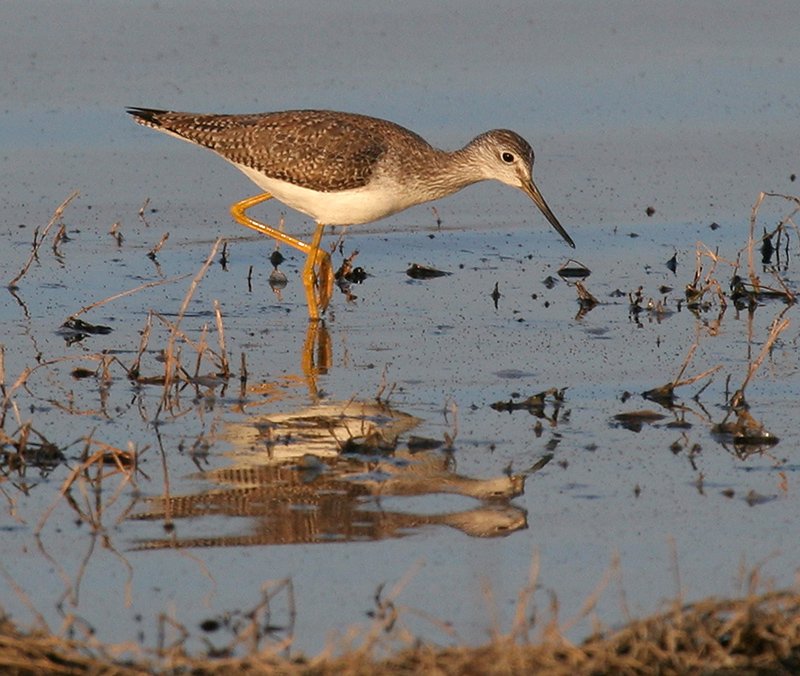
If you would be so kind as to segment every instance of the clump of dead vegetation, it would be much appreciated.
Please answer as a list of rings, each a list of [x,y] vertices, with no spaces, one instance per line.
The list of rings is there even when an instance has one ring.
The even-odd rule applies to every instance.
[[[32,419],[17,402],[15,394],[29,389],[30,380],[40,372],[47,372],[58,364],[79,363],[70,373],[74,379],[95,378],[98,384],[100,408],[87,409],[68,391],[63,399],[49,399],[47,403],[72,415],[113,417],[106,408],[108,393],[115,376],[114,370],[122,369],[126,377],[138,386],[155,385],[162,387],[162,396],[155,418],[163,413],[174,414],[179,404],[181,392],[188,386],[199,396],[203,388],[226,384],[233,378],[226,346],[222,311],[219,301],[214,301],[218,350],[209,345],[209,327],[204,325],[196,341],[179,328],[195,292],[217,253],[222,240],[218,238],[205,262],[194,276],[176,318],[171,320],[155,310],[149,312],[136,356],[132,363],[126,363],[119,357],[106,352],[94,354],[87,353],[48,360],[38,358],[37,365],[25,367],[12,383],[6,381],[5,346],[0,343],[0,482],[15,475],[19,487],[27,486],[26,473],[35,468],[43,477],[65,462],[68,447],[55,444],[36,428]],[[135,484],[139,456],[143,449],[120,449],[93,439],[91,432],[75,442],[85,444],[77,466],[63,484],[59,497],[70,498],[74,486],[100,488],[104,479],[120,473],[124,480],[114,494],[116,498],[127,483]],[[66,319],[58,331],[68,344],[82,341],[87,335],[112,333],[112,328],[85,321],[81,316],[101,306],[142,290],[179,281],[190,275],[183,275],[141,285],[87,305]],[[21,281],[36,260],[40,249],[53,226],[59,222],[65,209],[77,195],[77,190],[60,205],[41,234],[35,230],[30,258],[7,286],[12,295],[19,290]],[[155,358],[160,364],[157,373],[145,372],[143,362],[155,325],[163,327],[167,335],[166,346]],[[65,235],[65,227],[62,222],[53,242],[55,252]],[[243,389],[247,378],[243,354],[241,383]],[[165,236],[149,253],[153,257],[166,240]],[[94,526],[95,516],[88,509],[86,519]],[[141,219],[146,203],[138,213]],[[78,508],[81,520],[85,514]]]
[[[723,316],[730,305],[738,312],[746,313],[751,327],[756,309],[777,300],[783,304],[769,326],[769,333],[755,358],[748,349],[749,365],[740,388],[730,391],[731,375],[726,378],[724,417],[720,422],[713,422],[708,414],[697,416],[711,423],[710,430],[712,436],[723,445],[732,444],[737,456],[745,457],[754,452],[762,452],[778,443],[778,439],[751,415],[745,396],[745,389],[790,324],[787,314],[796,302],[796,297],[779,273],[785,269],[789,254],[790,228],[800,237],[800,232],[793,219],[800,210],[800,199],[790,196],[761,192],[752,210],[747,245],[740,249],[733,260],[727,259],[701,242],[696,245],[696,263],[693,281],[686,286],[684,299],[678,302],[678,310],[684,304],[698,319],[695,338],[676,376],[670,381],[641,393],[642,398],[680,416],[670,426],[684,430],[691,428],[684,416],[692,410],[679,402],[676,390],[707,378],[721,369],[721,365],[714,366],[697,375],[685,378],[685,374],[703,337],[714,337],[719,334]],[[760,208],[767,198],[791,203],[793,209],[769,232],[765,227],[760,237],[755,231]],[[631,316],[638,322],[640,314],[647,312],[660,321],[671,314],[664,302],[646,301],[641,288],[629,295]],[[615,423],[637,432],[646,424],[658,423],[666,418],[665,414],[647,409],[614,415]],[[757,271],[756,250],[761,252],[761,272],[774,278],[774,283],[765,284]],[[715,308],[720,314],[714,321],[700,317]],[[710,383],[710,378],[692,398],[699,404],[700,395]],[[730,270],[727,290],[721,271]],[[672,270],[676,262],[674,256],[667,264]],[[672,450],[677,451],[684,446],[677,443]],[[667,293],[672,288],[662,287],[662,292]]]
[[[41,629],[23,632],[7,617],[0,618],[0,671],[11,676],[39,676],[46,674],[109,676],[139,676],[150,674],[209,676],[326,676],[336,674],[355,676],[425,674],[440,676],[475,674],[511,676],[518,674],[540,674],[546,676],[656,676],[707,674],[747,676],[766,676],[796,673],[800,667],[800,594],[796,591],[772,591],[736,599],[708,599],[686,605],[674,600],[666,611],[645,619],[634,620],[617,630],[597,630],[594,636],[577,645],[566,639],[558,622],[558,602],[551,596],[550,618],[536,641],[529,638],[537,619],[530,600],[536,587],[534,582],[520,592],[514,622],[509,633],[493,632],[490,642],[478,647],[459,646],[443,647],[411,636],[403,621],[408,613],[423,614],[396,603],[396,586],[384,600],[378,592],[371,626],[348,634],[348,648],[336,655],[331,649],[314,658],[288,654],[289,640],[260,649],[258,638],[268,600],[256,610],[233,643],[250,647],[245,656],[232,656],[232,650],[218,649],[194,656],[183,650],[189,632],[178,626],[182,638],[150,655],[131,645],[103,646],[90,636],[81,641]],[[597,593],[588,600],[582,615],[593,611]]]
[[[794,304],[795,297],[778,273],[782,256],[788,257],[789,225],[800,235],[793,218],[800,210],[800,199],[791,196],[762,192],[756,202],[751,213],[748,243],[738,252],[734,261],[727,260],[701,242],[697,246],[697,261],[694,279],[686,288],[686,297],[689,309],[701,309],[712,301],[706,300],[708,295],[715,296],[722,308],[727,306],[726,294],[717,278],[717,267],[721,264],[731,267],[728,296],[738,310],[748,309],[752,311],[761,303],[768,300],[781,300],[788,305]],[[765,228],[761,237],[756,234],[756,224],[759,211],[766,197],[789,201],[795,208],[769,233]],[[761,252],[761,264],[769,270],[775,284],[771,286],[764,283],[756,270],[756,247]],[[704,271],[704,264],[706,260],[711,263]],[[746,258],[746,271],[744,267],[742,258]],[[773,256],[777,259],[773,265]]]

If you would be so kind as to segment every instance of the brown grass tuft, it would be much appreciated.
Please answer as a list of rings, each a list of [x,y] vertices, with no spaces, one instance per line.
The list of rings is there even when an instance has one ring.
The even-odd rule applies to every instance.
[[[797,673],[800,668],[800,592],[780,591],[735,600],[711,598],[684,606],[676,602],[667,612],[630,623],[621,629],[591,638],[575,646],[558,633],[538,644],[516,640],[514,634],[495,635],[490,643],[479,647],[440,647],[424,642],[410,642],[408,646],[380,660],[360,649],[336,657],[326,656],[309,661],[301,656],[289,659],[272,652],[257,652],[242,658],[218,658],[169,655],[168,662],[155,658],[122,664],[113,660],[114,648],[102,649],[37,631],[24,635],[7,619],[0,620],[0,672],[14,676],[38,676],[46,674],[137,676],[151,673],[192,674],[196,676],[341,676],[405,676],[409,674],[437,676],[508,676],[536,674],[547,676],[616,676],[755,675],[764,676]]]

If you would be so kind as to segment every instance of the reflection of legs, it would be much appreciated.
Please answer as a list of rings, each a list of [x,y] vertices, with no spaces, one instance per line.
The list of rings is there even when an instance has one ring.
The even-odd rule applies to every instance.
[[[251,218],[244,213],[248,209],[273,197],[267,193],[263,193],[238,202],[231,207],[231,214],[237,222],[295,248],[307,254],[307,261],[303,269],[302,278],[306,293],[310,319],[319,319],[320,312],[324,312],[331,298],[334,277],[329,254],[319,248],[324,229],[324,224],[318,224],[312,241],[310,245],[275,228]]]
[[[317,397],[315,376],[326,374],[331,366],[332,359],[331,340],[324,321],[317,322],[309,322],[301,359],[301,366],[304,374],[312,385],[312,395]]]

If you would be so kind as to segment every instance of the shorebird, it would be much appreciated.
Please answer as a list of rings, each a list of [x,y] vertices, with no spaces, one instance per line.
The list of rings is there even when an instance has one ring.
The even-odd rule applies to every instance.
[[[239,223],[302,251],[308,256],[302,272],[310,319],[317,320],[329,303],[333,286],[333,273],[329,254],[320,248],[325,225],[367,224],[416,205],[446,196],[479,181],[493,179],[523,190],[536,204],[553,227],[571,247],[576,246],[548,206],[532,179],[534,152],[528,143],[513,131],[502,129],[482,133],[461,149],[451,152],[436,149],[414,132],[392,122],[357,114],[322,110],[299,110],[256,114],[226,115],[186,113],[131,107],[127,111],[141,124],[212,150],[236,166],[265,192],[236,203],[231,208],[232,217]],[[273,197],[314,219],[317,225],[310,244],[245,215],[246,210]]]

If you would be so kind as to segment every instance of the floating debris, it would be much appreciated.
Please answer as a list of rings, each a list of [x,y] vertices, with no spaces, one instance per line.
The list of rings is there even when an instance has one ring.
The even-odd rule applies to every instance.
[[[57,331],[66,341],[70,345],[81,341],[89,335],[105,335],[109,334],[114,330],[110,327],[102,325],[95,325],[73,317],[64,322]]]
[[[635,292],[629,292],[628,296],[629,298],[630,310],[632,314],[637,314],[641,312],[644,300],[643,297],[643,287],[639,286]]]
[[[753,490],[750,490],[744,499],[749,506],[755,506],[768,503],[778,499],[774,496],[768,496],[760,494]]]
[[[582,310],[586,311],[591,309],[598,305],[599,301],[585,288],[581,282],[574,282],[578,293],[578,301]]]
[[[671,429],[688,430],[693,428],[693,425],[689,422],[685,420],[681,419],[682,420],[675,420],[668,423],[666,425],[667,428]]]
[[[413,279],[430,279],[453,274],[449,272],[414,263],[406,270],[406,274]]]
[[[281,254],[279,250],[275,249],[272,253],[269,259],[271,264],[276,268],[282,264],[285,260],[285,257]]]
[[[35,430],[29,423],[21,427],[13,438],[9,438],[0,448],[0,471],[7,480],[11,472],[16,472],[24,475],[27,467],[34,467],[44,474],[48,473],[66,460],[60,448]]]
[[[493,301],[495,309],[499,308],[498,307],[498,303],[499,299],[502,295],[499,291],[499,282],[496,282],[493,290],[490,296]]]
[[[348,258],[346,258],[340,267],[335,273],[334,277],[341,287],[344,283],[352,283],[361,284],[369,276],[362,267],[353,267],[352,262],[359,253],[356,249]]]
[[[685,295],[688,302],[691,303],[698,301],[702,297],[704,290],[699,289],[694,285],[686,285],[685,291]]]
[[[731,279],[730,285],[731,291],[730,297],[733,301],[736,308],[740,310],[746,309],[753,310],[758,306],[760,302],[767,300],[782,300],[789,304],[793,304],[795,300],[794,295],[786,288],[779,290],[763,286],[756,286],[745,281],[745,279],[738,275],[734,275]]]
[[[528,474],[534,473],[538,471],[543,468],[550,463],[554,456],[552,453],[546,454],[530,467],[525,473]]]
[[[733,412],[737,415],[736,421],[724,421],[712,427],[711,433],[721,443],[729,442],[739,447],[749,448],[751,450],[758,450],[758,447],[770,447],[779,443],[780,439],[769,432],[744,409],[737,409]]]
[[[770,265],[772,257],[775,251],[775,248],[772,242],[771,237],[766,231],[765,228],[761,246],[762,262],[763,265]]]
[[[564,393],[566,388],[559,390],[555,388],[547,390],[531,396],[521,401],[515,401],[511,400],[492,403],[490,406],[493,410],[512,412],[518,410],[526,410],[533,415],[540,417],[546,417],[544,413],[544,407],[546,403],[546,397],[551,395],[556,403],[556,413],[560,403],[564,402]],[[555,419],[554,413],[553,419]]]
[[[94,325],[77,318],[69,318],[60,328],[71,331],[77,331],[89,334],[97,334],[104,335],[109,334],[114,330],[110,327],[102,325]]]
[[[510,400],[492,403],[490,407],[495,410],[512,412],[518,410],[527,410],[532,413],[541,411],[543,413],[545,402],[543,395],[534,395],[522,401],[516,402]]]
[[[635,432],[640,432],[645,424],[651,424],[663,420],[665,416],[650,410],[635,411],[617,414],[613,417],[621,426]]]
[[[648,390],[642,393],[643,397],[648,400],[659,404],[667,408],[672,408],[675,404],[674,383],[667,383],[667,384]]]
[[[558,270],[558,275],[565,279],[570,278],[579,278],[583,279],[587,277],[591,274],[591,270],[582,264],[572,259],[571,259]]]
[[[355,267],[349,273],[345,275],[345,279],[350,282],[354,283],[359,284],[363,283],[369,275],[362,267]]]

